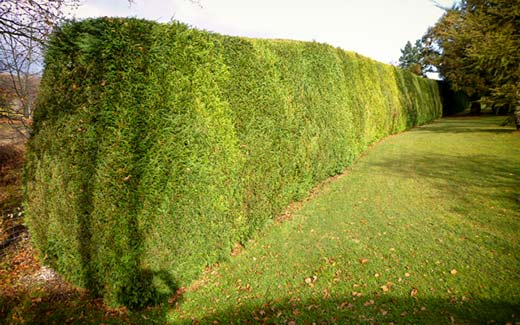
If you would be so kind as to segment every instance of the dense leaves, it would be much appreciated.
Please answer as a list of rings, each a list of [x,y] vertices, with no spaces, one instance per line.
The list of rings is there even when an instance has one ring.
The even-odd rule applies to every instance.
[[[399,59],[399,67],[406,69],[418,75],[422,75],[424,67],[423,59],[422,55],[423,47],[421,40],[417,40],[413,46],[409,40],[403,49],[401,49],[401,56]]]
[[[497,105],[509,105],[514,106],[520,99],[520,3],[516,0],[463,0],[445,14],[435,26],[430,29],[423,39],[426,46],[425,61],[437,68],[441,75],[451,82],[455,90],[462,90],[475,99],[482,98]]]
[[[244,241],[293,201],[303,197],[317,182],[344,169],[372,143],[385,136],[431,120],[440,115],[440,101],[436,84],[395,68],[324,44],[289,41],[245,39],[218,35],[192,29],[177,23],[162,25],[142,20],[103,18],[64,25],[51,40],[46,58],[46,67],[34,122],[34,133],[29,145],[26,184],[27,196],[26,207],[34,242],[49,264],[73,282],[89,289],[112,303],[138,307],[169,295],[195,278],[203,268],[227,257],[236,242]]]

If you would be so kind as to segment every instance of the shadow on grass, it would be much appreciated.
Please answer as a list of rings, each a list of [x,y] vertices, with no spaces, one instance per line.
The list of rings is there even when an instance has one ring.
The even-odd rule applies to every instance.
[[[340,323],[406,323],[425,324],[484,323],[493,321],[499,324],[520,321],[520,305],[505,301],[473,300],[469,298],[453,297],[444,299],[430,298],[399,298],[377,294],[372,298],[364,297],[359,298],[347,297],[335,299],[318,298],[313,300],[301,301],[297,299],[289,299],[279,302],[271,302],[247,306],[237,307],[210,315],[199,320],[201,324],[222,323],[281,323],[310,324],[315,322],[319,324]]]
[[[90,295],[85,292],[73,290],[57,291],[52,292],[34,291],[30,293],[20,293],[16,295],[0,295],[0,324],[22,323],[35,324],[58,324],[73,323],[84,324],[89,323],[98,324],[102,323],[107,324],[119,324],[128,323],[137,324],[141,323],[162,324],[168,323],[166,318],[168,306],[167,304],[147,308],[137,311],[131,311],[126,308],[109,308],[104,304],[102,299],[93,299]]]
[[[465,156],[417,153],[403,153],[398,158],[381,160],[371,163],[371,166],[382,168],[387,173],[392,173],[401,177],[427,180],[432,182],[436,187],[445,193],[455,195],[466,203],[474,202],[474,196],[485,196],[487,200],[492,199],[509,201],[509,203],[516,204],[520,193],[520,160],[484,154],[477,154]]]
[[[511,126],[503,126],[499,125],[505,120],[505,116],[501,121],[500,119],[494,120],[486,119],[482,119],[478,117],[468,117],[465,116],[461,117],[446,118],[441,121],[424,126],[415,128],[412,132],[422,132],[449,133],[457,134],[460,133],[479,133],[502,134],[507,134],[515,132],[515,128]]]

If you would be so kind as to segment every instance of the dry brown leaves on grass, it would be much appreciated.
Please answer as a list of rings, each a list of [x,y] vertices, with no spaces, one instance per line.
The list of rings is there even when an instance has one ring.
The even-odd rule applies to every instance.
[[[24,146],[10,143],[8,144],[0,144],[0,179],[2,184],[8,184],[15,181],[20,181],[19,179],[15,179],[13,172],[21,170],[23,166],[25,159],[25,150]]]
[[[125,323],[131,323],[128,318],[128,311],[123,308],[114,309],[106,307],[101,299],[92,299],[86,291],[75,287],[66,282],[55,272],[50,268],[42,266],[36,252],[31,245],[24,223],[22,212],[20,208],[22,199],[22,172],[25,160],[25,139],[21,139],[19,134],[7,124],[0,120],[0,254],[0,323],[44,323],[48,321],[58,323],[64,322],[68,323],[76,321],[85,322],[100,322],[114,320]],[[8,240],[16,234],[16,240]],[[15,234],[12,230],[21,230]]]
[[[12,144],[0,144],[0,212],[20,206],[22,198],[22,183],[21,185],[22,172],[25,159],[25,151],[24,146]]]
[[[84,323],[97,322],[113,322],[132,323],[126,308],[108,308],[101,299],[93,299],[87,291],[73,286],[65,281],[52,269],[41,264],[37,254],[30,244],[27,237],[23,242],[15,247],[9,247],[7,252],[0,260],[0,323],[44,323],[48,322],[55,323],[63,322],[67,323],[76,322]]]
[[[159,310],[148,309],[137,315],[133,315],[125,308],[111,308],[104,304],[103,300],[94,298],[85,290],[75,287],[64,280],[52,269],[42,265],[37,253],[31,245],[28,233],[21,240],[7,247],[0,256],[0,324],[7,323],[107,323],[123,323],[130,324],[137,323],[136,316],[141,321],[146,320],[147,315],[157,314]],[[168,303],[176,305],[183,293],[181,288]]]
[[[33,302],[42,302],[42,296],[54,298],[66,295],[72,291],[72,287],[65,282],[51,269],[41,265],[35,251],[30,244],[29,240],[26,236],[18,245],[12,245],[6,249],[5,255],[1,257],[0,264],[0,295],[2,302],[2,307],[0,307],[0,316],[4,317],[13,304],[23,300],[25,296],[39,296]]]

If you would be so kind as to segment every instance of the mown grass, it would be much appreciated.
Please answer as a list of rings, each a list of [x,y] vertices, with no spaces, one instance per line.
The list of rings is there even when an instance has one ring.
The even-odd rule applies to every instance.
[[[177,299],[171,298],[168,304],[146,310],[130,312],[124,309],[109,309],[99,300],[91,300],[84,292],[68,287],[61,291],[50,288],[35,288],[15,296],[3,295],[1,299],[4,321],[11,323],[35,322],[56,323],[199,323],[360,323],[487,323],[514,323],[520,321],[520,247],[519,242],[520,212],[520,134],[511,128],[498,127],[502,117],[448,118],[384,140],[376,145],[342,176],[326,184],[288,220],[270,224],[229,261],[210,268]]]
[[[320,322],[433,323],[520,322],[520,247],[519,242],[520,218],[520,134],[511,128],[497,127],[502,118],[489,117],[484,118],[450,118],[386,139],[374,147],[339,179],[328,185],[288,221],[268,226],[255,240],[249,242],[242,254],[208,271],[202,279],[188,290],[179,308],[168,313],[171,322],[189,322],[196,320],[204,322],[290,322],[305,323]]]

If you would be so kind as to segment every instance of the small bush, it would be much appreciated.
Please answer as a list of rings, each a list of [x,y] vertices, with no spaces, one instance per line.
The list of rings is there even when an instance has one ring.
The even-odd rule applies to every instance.
[[[441,105],[436,84],[401,70],[325,44],[276,40],[262,40],[223,36],[193,29],[178,23],[164,25],[141,20],[104,18],[66,24],[53,36],[46,54],[45,70],[34,119],[34,132],[29,144],[26,186],[26,207],[34,242],[50,264],[74,283],[88,288],[111,303],[138,307],[157,300],[197,277],[203,267],[227,257],[235,242],[244,241],[293,201],[302,198],[317,182],[340,172],[372,143],[385,136],[440,117]]]

